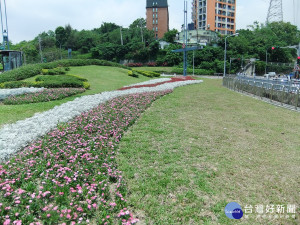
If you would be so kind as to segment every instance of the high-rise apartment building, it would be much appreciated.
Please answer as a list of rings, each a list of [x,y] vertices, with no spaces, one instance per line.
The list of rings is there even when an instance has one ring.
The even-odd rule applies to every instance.
[[[224,35],[229,34],[234,34],[236,29],[236,0],[193,0],[192,17],[194,24],[196,29],[210,30],[218,32]]]
[[[168,4],[167,0],[147,0],[146,3],[146,25],[147,29],[152,30],[154,31],[156,39],[157,38],[163,38],[164,34],[169,30],[169,17]]]

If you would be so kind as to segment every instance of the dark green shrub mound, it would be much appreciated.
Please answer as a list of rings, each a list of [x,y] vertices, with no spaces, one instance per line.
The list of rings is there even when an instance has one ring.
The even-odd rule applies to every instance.
[[[42,69],[42,74],[45,75],[62,75],[66,74],[66,70],[64,68],[60,67],[52,69]]]
[[[68,74],[64,76],[67,76],[74,77],[81,81],[86,82],[88,81],[88,79],[81,77],[77,75]]]
[[[0,83],[11,81],[16,81],[26,79],[34,76],[40,74],[41,70],[43,69],[42,64],[37,64],[33,65],[27,65],[10,71],[2,73],[0,76]]]
[[[78,88],[79,87],[84,87],[83,81],[81,79],[74,76],[62,75],[40,75],[42,76],[38,76],[35,80],[36,82],[35,84],[40,87],[51,88],[70,87]],[[83,80],[86,81],[86,79]]]
[[[10,88],[31,87],[35,87],[54,88],[82,88],[89,89],[91,84],[87,83],[87,79],[79,77],[80,76],[70,75],[40,75],[42,76],[38,76],[35,80],[36,82],[15,81],[0,83],[0,88],[5,88],[10,89]]]
[[[0,84],[0,88],[9,89],[17,88],[26,87],[35,87],[35,82],[19,81],[12,81],[8,82],[5,82]]]
[[[107,61],[103,60],[91,59],[70,59],[68,60],[63,60],[40,64],[27,65],[4,73],[0,75],[0,83],[23,80],[37,75],[41,73],[42,69],[54,69],[60,67],[80,66],[95,65],[102,66],[106,66],[119,67],[127,69],[129,67],[126,67],[120,64]]]
[[[128,76],[134,77],[137,78],[139,77],[138,73],[134,72],[136,71],[129,70],[128,72]]]

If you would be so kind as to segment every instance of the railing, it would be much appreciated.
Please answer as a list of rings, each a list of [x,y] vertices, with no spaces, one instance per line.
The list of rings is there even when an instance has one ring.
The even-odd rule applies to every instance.
[[[300,82],[296,80],[287,81],[283,80],[269,80],[256,78],[252,78],[240,76],[226,76],[223,80],[223,86],[224,86],[235,91],[246,92],[257,96],[261,98],[261,99],[266,98],[271,102],[278,102],[282,105],[285,104],[293,106],[297,110],[300,106],[300,96],[299,98],[300,90]]]

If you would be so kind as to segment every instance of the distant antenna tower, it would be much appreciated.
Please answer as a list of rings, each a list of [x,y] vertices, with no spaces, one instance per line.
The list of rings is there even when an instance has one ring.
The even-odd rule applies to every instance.
[[[9,46],[8,31],[7,15],[6,8],[6,0],[0,0],[0,6],[1,20],[1,24],[3,40],[3,44],[0,48],[9,50]]]
[[[270,3],[267,18],[267,24],[273,22],[282,22],[283,20],[283,15],[282,0],[270,0]]]

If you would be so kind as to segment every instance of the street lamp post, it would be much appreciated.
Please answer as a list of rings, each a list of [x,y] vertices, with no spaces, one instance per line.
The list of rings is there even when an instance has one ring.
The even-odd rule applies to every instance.
[[[266,61],[265,70],[265,74],[267,74],[267,68],[268,58],[268,54],[267,56],[268,53],[266,49]]]
[[[227,38],[230,37],[237,36],[240,34],[238,33],[231,35],[226,37],[225,40],[225,44],[224,59],[224,66],[223,79],[226,75],[226,61],[227,47]]]

